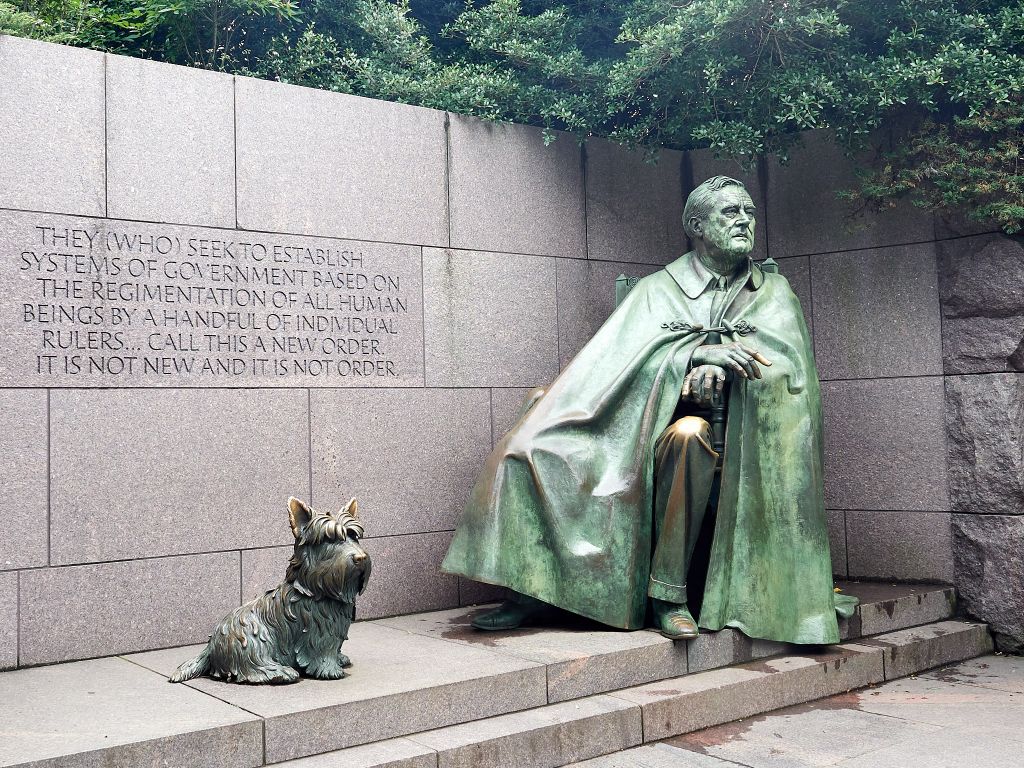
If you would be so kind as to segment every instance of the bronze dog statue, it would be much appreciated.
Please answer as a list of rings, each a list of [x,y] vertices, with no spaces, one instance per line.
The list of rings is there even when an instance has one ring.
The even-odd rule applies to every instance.
[[[358,518],[355,498],[335,515],[317,513],[293,496],[288,501],[290,525],[296,540],[284,583],[234,610],[217,626],[201,654],[179,666],[168,680],[178,683],[203,675],[231,682],[254,684],[278,684],[295,682],[302,676],[320,679],[342,679],[351,662],[340,649],[355,615],[355,597],[364,590],[371,571],[371,559],[358,543],[364,529]]]

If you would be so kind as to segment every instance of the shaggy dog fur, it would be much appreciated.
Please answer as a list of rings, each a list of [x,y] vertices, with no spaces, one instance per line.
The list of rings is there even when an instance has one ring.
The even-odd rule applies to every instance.
[[[289,519],[296,540],[284,583],[236,609],[217,626],[201,654],[180,666],[169,679],[178,683],[203,675],[233,682],[255,684],[296,682],[302,675],[319,679],[341,679],[351,662],[340,650],[355,615],[355,596],[363,592],[371,571],[370,558],[357,542],[363,533],[354,498],[336,515],[316,513],[298,499],[289,498]]]

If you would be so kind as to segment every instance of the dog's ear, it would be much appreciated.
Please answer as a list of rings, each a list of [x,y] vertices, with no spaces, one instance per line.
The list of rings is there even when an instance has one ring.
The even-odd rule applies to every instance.
[[[306,504],[294,497],[289,497],[288,504],[290,525],[294,536],[298,539],[303,528],[307,525],[314,515],[313,511]]]
[[[357,500],[353,497],[338,514],[339,517],[347,514],[348,515],[357,520],[359,519],[358,514]]]

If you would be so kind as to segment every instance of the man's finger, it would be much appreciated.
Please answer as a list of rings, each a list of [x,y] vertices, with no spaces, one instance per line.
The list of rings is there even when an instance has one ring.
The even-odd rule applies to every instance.
[[[764,355],[750,347],[743,345],[741,348],[758,362],[764,365],[771,366],[772,364]]]
[[[690,393],[692,386],[693,373],[692,371],[685,377],[681,392],[681,397],[687,397]]]
[[[716,378],[716,389],[718,393],[722,392],[727,378],[725,372],[721,371]]]
[[[759,372],[753,362],[751,358],[747,357],[742,351],[734,350],[731,354],[732,357],[742,368],[746,377],[751,379],[756,378],[760,378]]]
[[[739,357],[731,354],[727,359],[728,364],[736,373],[744,378],[750,378],[750,377],[741,362]]]

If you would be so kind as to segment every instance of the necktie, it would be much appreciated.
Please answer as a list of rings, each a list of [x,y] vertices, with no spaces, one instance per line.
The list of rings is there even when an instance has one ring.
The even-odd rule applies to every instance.
[[[725,306],[725,302],[728,292],[728,282],[726,276],[718,276],[716,281],[711,309],[710,323],[717,326],[720,322],[724,313]]]

